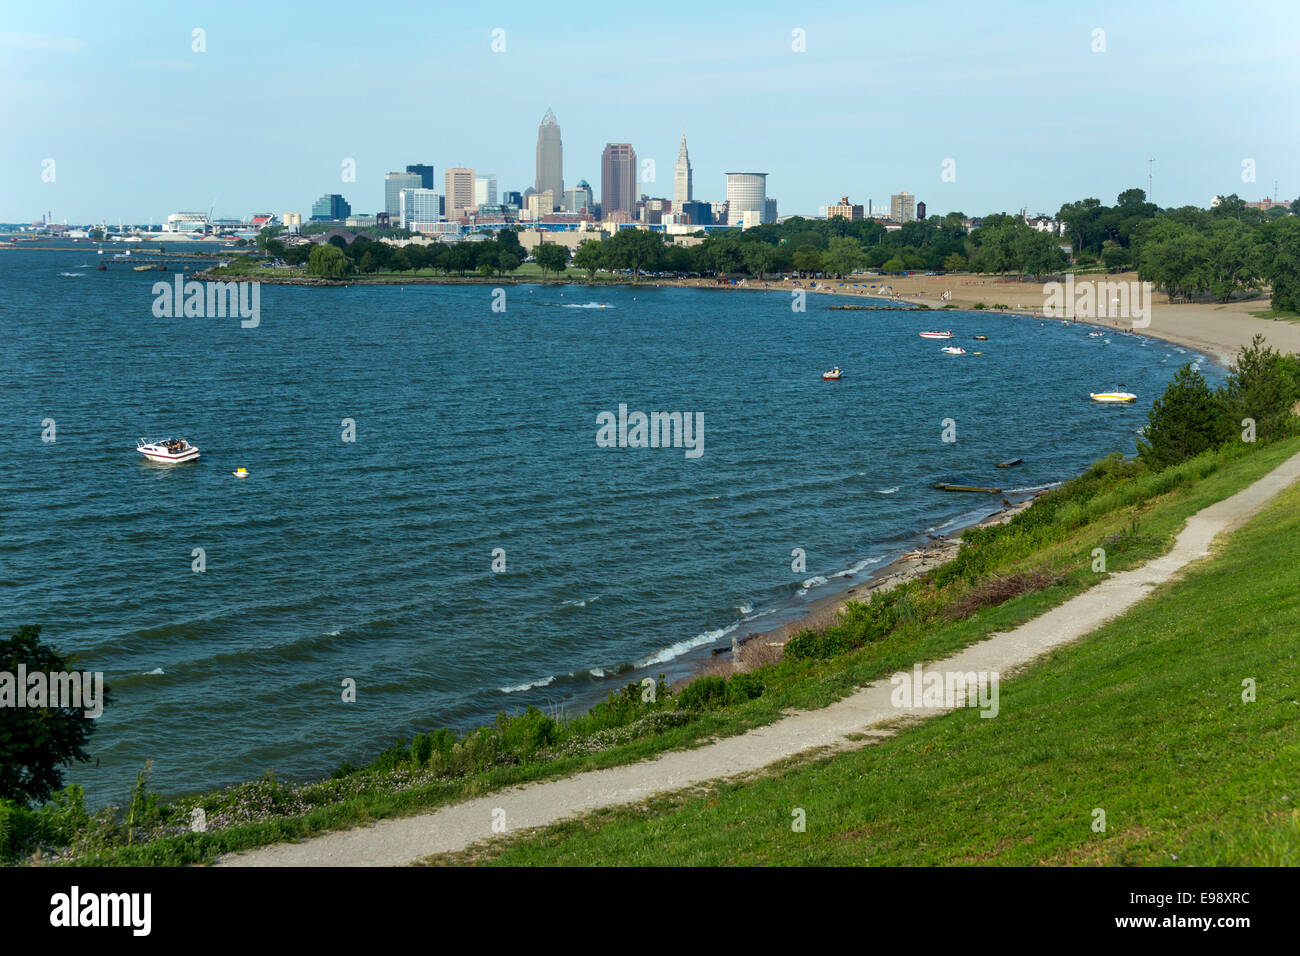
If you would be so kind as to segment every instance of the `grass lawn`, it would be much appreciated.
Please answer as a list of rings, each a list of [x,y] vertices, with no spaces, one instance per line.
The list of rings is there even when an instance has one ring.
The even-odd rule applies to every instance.
[[[999,715],[990,721],[967,709],[931,719],[860,751],[802,763],[776,773],[634,808],[616,809],[456,857],[510,865],[975,864],[1300,865],[1300,596],[1295,571],[1300,552],[1300,486],[1293,487],[1190,572],[1076,645],[1058,650],[1022,677],[1002,683]],[[806,832],[792,832],[794,811],[806,813]],[[1243,681],[1254,681],[1256,701],[1243,702]],[[1105,811],[1104,833],[1093,827]]]

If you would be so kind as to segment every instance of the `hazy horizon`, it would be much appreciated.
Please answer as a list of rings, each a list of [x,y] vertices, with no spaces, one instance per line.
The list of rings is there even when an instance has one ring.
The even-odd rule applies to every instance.
[[[1249,200],[1300,195],[1294,164],[1300,141],[1293,104],[1298,70],[1291,47],[1300,15],[1283,3],[1250,4],[1225,14],[1208,4],[1098,5],[1087,10],[1048,10],[1022,1],[993,12],[957,4],[887,3],[869,13],[836,3],[816,13],[768,3],[724,2],[705,10],[679,3],[656,7],[653,16],[579,3],[548,17],[527,4],[507,3],[462,17],[413,5],[371,10],[335,3],[316,4],[309,13],[255,7],[186,11],[151,2],[102,9],[86,4],[0,13],[0,121],[7,130],[0,221],[147,222],[184,209],[243,219],[257,212],[302,212],[322,193],[341,193],[358,214],[383,210],[383,175],[417,162],[433,164],[437,189],[450,165],[497,175],[499,192],[532,186],[537,125],[551,107],[563,131],[565,188],[585,178],[600,198],[600,154],[606,142],[630,142],[657,175],[639,191],[671,198],[673,166],[682,132],[688,137],[697,199],[722,200],[727,170],[765,171],[780,215],[812,215],[844,194],[864,206],[906,189],[931,213],[1055,212],[1062,203],[1093,195],[1109,205],[1124,188],[1147,188],[1148,157],[1155,157],[1153,200],[1162,206],[1207,205],[1214,195],[1236,193]],[[356,182],[342,180],[348,160],[355,162]]]

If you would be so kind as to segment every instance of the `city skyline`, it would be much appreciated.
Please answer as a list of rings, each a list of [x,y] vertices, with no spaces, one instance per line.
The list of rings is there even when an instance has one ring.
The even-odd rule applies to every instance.
[[[625,13],[596,24],[593,6],[576,6],[581,29],[559,28],[523,4],[504,3],[488,21],[456,16],[420,48],[440,65],[433,80],[423,66],[381,54],[390,18],[365,19],[341,4],[325,3],[314,20],[280,10],[185,12],[154,4],[127,17],[90,5],[6,11],[0,24],[0,119],[9,134],[0,161],[0,220],[159,221],[173,211],[212,208],[218,217],[307,209],[323,193],[340,193],[359,212],[384,210],[384,176],[415,158],[439,168],[494,168],[503,190],[537,183],[537,115],[548,108],[565,118],[565,180],[598,182],[601,150],[609,142],[631,142],[657,172],[638,192],[672,198],[674,159],[683,130],[690,138],[695,198],[719,201],[730,169],[765,169],[783,214],[812,215],[844,194],[879,203],[904,189],[925,200],[930,212],[1056,211],[1062,203],[1093,195],[1108,203],[1126,187],[1147,188],[1149,157],[1155,157],[1153,200],[1163,206],[1206,205],[1214,195],[1236,193],[1247,199],[1300,194],[1294,159],[1300,136],[1284,107],[1300,73],[1287,46],[1297,14],[1284,3],[1260,5],[1255,16],[1228,15],[1208,4],[1180,6],[1177,20],[1111,3],[1052,16],[1050,26],[1019,2],[976,51],[966,41],[981,13],[952,3],[922,21],[900,3],[866,13],[841,4],[810,14],[774,4],[723,4],[651,23]],[[685,48],[672,42],[685,22],[701,36],[728,36],[728,43]],[[464,102],[477,106],[455,122],[411,123],[414,102],[443,119]],[[1229,133],[1212,136],[1179,116],[1223,117]],[[271,57],[260,50],[267,34],[287,38]],[[328,99],[329,113],[312,108],[316,95]],[[340,59],[358,68],[333,72]]]

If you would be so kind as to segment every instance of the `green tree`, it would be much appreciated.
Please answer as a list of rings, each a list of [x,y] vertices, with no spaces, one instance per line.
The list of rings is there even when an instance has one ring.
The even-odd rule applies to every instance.
[[[329,278],[341,278],[346,275],[350,264],[342,251],[335,245],[327,243],[312,246],[307,261],[306,273],[310,276]]]
[[[1245,419],[1254,420],[1257,441],[1271,441],[1294,434],[1296,421],[1292,410],[1300,396],[1300,382],[1295,374],[1296,364],[1293,357],[1283,355],[1266,344],[1262,335],[1256,334],[1250,345],[1241,349],[1221,390],[1221,402],[1223,415],[1222,432],[1224,437],[1231,438],[1245,428]]]
[[[399,248],[394,251],[389,260],[388,267],[391,270],[400,273],[407,271],[411,269],[411,263],[405,248]]]
[[[17,707],[0,695],[0,800],[11,800],[24,805],[43,802],[62,785],[64,767],[90,759],[85,747],[96,726],[95,720],[84,716],[89,704],[81,708],[49,707]],[[41,642],[39,626],[22,626],[8,639],[0,642],[0,673],[16,676],[20,663],[28,674],[74,673],[74,661]],[[11,687],[14,693],[27,694],[28,688]],[[106,690],[99,703],[107,703]]]
[[[773,248],[763,241],[752,241],[745,244],[743,256],[746,267],[750,273],[760,279],[771,269],[775,256]]]
[[[967,260],[962,254],[954,252],[944,259],[942,267],[945,272],[958,272],[967,269]]]
[[[793,266],[803,276],[809,276],[821,272],[823,268],[823,253],[817,248],[811,245],[807,245],[798,249],[793,256]]]
[[[581,242],[574,254],[573,261],[575,267],[587,271],[588,275],[588,282],[593,281],[596,271],[604,266],[604,256],[603,243],[599,240],[588,239]]]
[[[653,271],[663,259],[666,250],[660,233],[634,228],[623,228],[605,242],[608,258],[614,268],[631,270],[634,284],[639,281],[639,276],[642,271]]]
[[[1153,403],[1143,435],[1138,440],[1138,457],[1156,471],[1192,458],[1213,447],[1222,435],[1220,430],[1221,412],[1219,403],[1199,371],[1189,362],[1180,368],[1162,396]]]
[[[847,236],[833,238],[828,241],[823,264],[832,274],[845,279],[863,264],[864,251],[860,241]]]
[[[546,243],[538,246],[534,251],[534,257],[539,267],[545,272],[554,272],[558,274],[564,271],[568,263],[568,250],[563,246],[553,243]]]

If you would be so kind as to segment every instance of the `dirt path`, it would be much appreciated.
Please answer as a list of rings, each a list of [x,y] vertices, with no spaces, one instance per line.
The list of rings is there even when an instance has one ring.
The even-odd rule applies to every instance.
[[[430,812],[315,837],[296,844],[280,844],[222,858],[217,865],[260,866],[331,866],[403,865],[433,854],[458,850],[494,837],[494,822],[510,831],[546,825],[598,808],[629,803],[710,780],[756,771],[774,762],[820,747],[849,748],[864,745],[848,736],[878,737],[888,733],[874,726],[904,716],[920,718],[943,712],[935,708],[899,708],[890,704],[894,685],[884,678],[825,708],[796,714],[770,725],[690,750],[669,752],[651,761],[530,784]],[[1132,570],[1114,574],[1095,587],[1014,630],[997,634],[945,659],[924,666],[925,673],[993,671],[1005,678],[1047,651],[1080,638],[1122,613],[1191,563],[1207,555],[1212,539],[1249,519],[1300,477],[1300,455],[1296,455],[1247,488],[1191,517],[1169,553]]]

